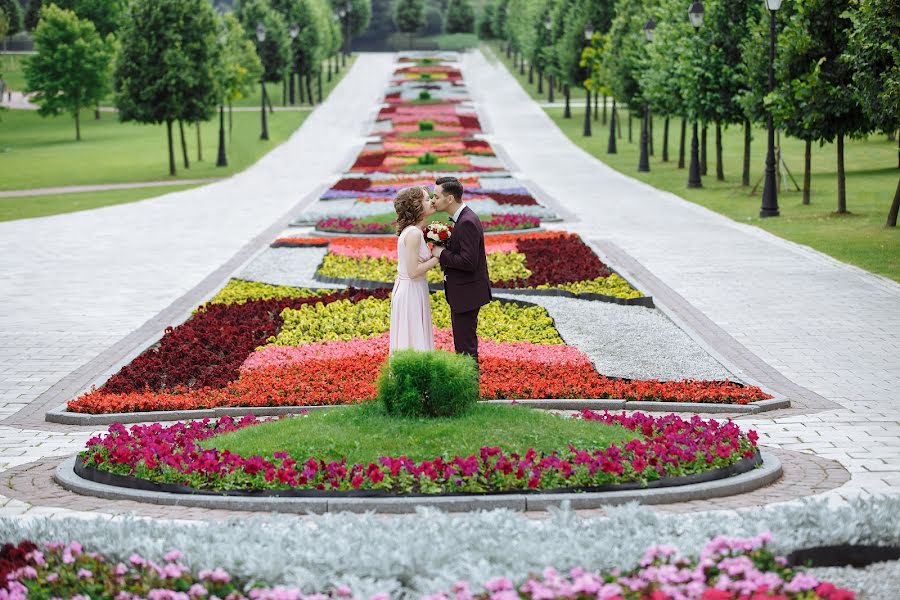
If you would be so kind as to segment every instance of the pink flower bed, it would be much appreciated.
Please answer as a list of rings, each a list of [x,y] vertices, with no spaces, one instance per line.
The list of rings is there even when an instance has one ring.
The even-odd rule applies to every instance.
[[[241,366],[242,374],[260,368],[275,367],[283,367],[316,359],[342,359],[357,356],[375,356],[386,359],[389,351],[390,334],[387,332],[374,338],[343,341],[331,341],[306,344],[299,346],[267,346],[252,353]],[[559,365],[563,364],[580,365],[590,364],[590,359],[582,352],[573,346],[532,344],[528,342],[499,342],[482,338],[479,342],[479,355],[484,358],[524,361],[546,365]],[[436,348],[453,352],[452,331],[434,328],[434,336]]]

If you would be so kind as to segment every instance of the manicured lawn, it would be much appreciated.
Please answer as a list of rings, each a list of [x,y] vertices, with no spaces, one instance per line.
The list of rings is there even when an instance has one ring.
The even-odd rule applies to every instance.
[[[25,85],[25,79],[22,67],[22,62],[25,56],[16,54],[0,54],[0,74],[6,83],[8,90],[23,92]]]
[[[309,416],[282,420],[243,429],[207,440],[202,445],[207,448],[226,449],[243,456],[268,455],[280,451],[290,452],[294,456],[314,456],[328,460],[347,459],[350,464],[376,462],[380,455],[405,456],[415,460],[431,459],[439,456],[476,455],[482,446],[500,446],[503,450],[523,453],[530,448],[547,451],[566,448],[569,443],[580,449],[604,448],[613,443],[621,444],[638,435],[624,428],[556,416],[539,410],[520,407],[479,404],[467,415],[456,418],[426,419],[411,419],[387,416],[379,402],[370,402],[357,406],[310,412]]]
[[[180,185],[93,192],[8,198],[0,198],[0,221],[4,221],[45,216],[72,212],[137,201],[177,191],[193,188],[196,185]]]
[[[663,118],[654,119],[653,135],[655,155],[650,158],[651,173],[637,173],[639,121],[633,120],[633,144],[627,141],[627,111],[620,112],[621,132],[616,155],[607,155],[608,127],[592,120],[594,136],[583,138],[583,107],[573,108],[572,119],[564,119],[562,108],[545,108],[548,114],[566,135],[581,147],[616,170],[741,222],[757,226],[786,239],[806,245],[840,260],[900,281],[900,228],[886,229],[884,225],[900,174],[897,164],[897,141],[889,142],[882,134],[863,140],[845,140],[845,159],[848,215],[837,215],[837,164],[835,144],[813,145],[811,168],[811,204],[802,205],[802,192],[793,191],[792,185],[779,195],[780,217],[759,219],[761,192],[751,196],[750,189],[741,186],[743,147],[743,130],[737,126],[723,130],[723,157],[725,181],[715,181],[714,129],[710,128],[708,134],[708,175],[703,178],[703,189],[686,189],[687,169],[677,169],[680,120],[672,120],[670,127],[669,163],[662,163]],[[782,150],[788,167],[802,187],[804,153],[804,142],[782,136]],[[766,135],[762,129],[756,129],[753,133],[751,161],[751,187],[763,173]],[[534,87],[513,71],[525,89],[534,97]],[[503,54],[495,47],[494,54],[510,67]]]

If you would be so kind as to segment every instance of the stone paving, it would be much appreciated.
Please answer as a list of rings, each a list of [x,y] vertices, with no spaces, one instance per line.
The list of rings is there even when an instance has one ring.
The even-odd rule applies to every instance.
[[[727,337],[753,359],[755,371],[792,384],[794,409],[740,419],[741,425],[761,431],[763,445],[781,449],[787,459],[784,479],[770,488],[715,505],[690,503],[673,511],[748,506],[824,493],[846,497],[858,493],[900,492],[900,411],[891,402],[900,381],[900,286],[725,218],[612,171],[568,141],[498,62],[470,52],[464,59],[464,73],[489,134],[518,175],[535,183],[568,220],[562,226],[605,248],[620,247],[671,293],[671,314],[694,310],[689,333],[708,345]],[[133,204],[0,225],[0,350],[0,420],[0,463],[5,489],[33,465],[34,504],[11,498],[1,501],[0,515],[51,514],[68,505],[84,511],[128,510],[83,497],[79,503],[49,482],[48,457],[71,455],[95,432],[40,423],[39,397],[69,374],[148,322],[235,257],[259,233],[285,214],[299,211],[303,199],[340,172],[353,151],[363,143],[361,134],[392,70],[389,55],[362,55],[328,101],[316,110],[292,138],[243,174],[205,187]],[[183,518],[215,517],[198,512],[177,515]]]

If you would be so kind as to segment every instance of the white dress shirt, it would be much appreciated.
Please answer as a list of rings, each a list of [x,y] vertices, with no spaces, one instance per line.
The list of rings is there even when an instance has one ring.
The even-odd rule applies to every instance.
[[[464,210],[466,205],[462,204],[460,208],[454,213],[451,218],[454,223],[458,222],[458,220],[460,216],[462,211]]]

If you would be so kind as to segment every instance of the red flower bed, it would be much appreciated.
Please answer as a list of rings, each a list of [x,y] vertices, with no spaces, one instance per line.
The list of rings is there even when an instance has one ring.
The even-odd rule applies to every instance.
[[[477,117],[473,116],[465,115],[459,115],[459,123],[462,128],[469,130],[476,130],[480,131],[481,129],[480,123]]]
[[[303,237],[286,237],[284,238],[278,238],[269,246],[273,248],[284,247],[327,247],[331,241],[327,238]]]
[[[360,177],[362,178],[344,178],[340,180],[332,186],[332,189],[348,191],[365,191],[371,186],[371,179]]]
[[[32,541],[23,541],[16,545],[5,543],[0,548],[0,590],[7,590],[9,576],[16,572],[20,568],[25,566],[30,562],[26,559],[30,553],[38,548]]]
[[[240,365],[256,347],[264,344],[267,338],[276,334],[281,324],[280,312],[285,308],[298,308],[303,305],[349,298],[354,301],[369,296],[387,297],[387,291],[351,291],[338,291],[325,297],[267,300],[252,300],[242,304],[212,304],[193,315],[188,321],[174,328],[170,327],[157,345],[145,351],[108,380],[96,393],[104,394],[149,393],[175,389],[193,389],[224,386],[238,377]]]
[[[553,236],[531,237],[520,238],[517,242],[518,250],[526,255],[526,266],[533,274],[526,280],[511,280],[495,283],[496,287],[516,288],[525,287],[536,287],[540,285],[557,285],[574,281],[585,281],[608,276],[612,273],[606,266],[582,240],[577,234],[560,233]]]
[[[92,438],[78,458],[88,466],[132,477],[140,466],[141,477],[159,482],[184,484],[199,489],[235,489],[312,489],[327,490],[378,489],[396,493],[422,492],[429,493],[503,491],[547,488],[596,486],[634,481],[650,481],[666,476],[678,476],[726,466],[755,455],[758,436],[752,430],[745,435],[734,422],[705,421],[696,416],[687,421],[676,415],[653,417],[638,412],[631,416],[582,411],[580,419],[624,427],[641,435],[620,447],[614,444],[602,449],[565,448],[547,454],[530,449],[523,455],[504,452],[501,447],[483,447],[478,455],[437,458],[418,463],[405,457],[382,456],[377,463],[348,465],[346,460],[327,462],[316,456],[291,456],[286,452],[277,452],[271,457],[245,457],[217,449],[202,450],[197,442],[262,422],[249,415],[236,422],[227,416],[219,420],[175,424],[168,427],[136,425],[127,430],[122,424],[111,425],[107,435]]]
[[[352,168],[371,168],[380,166],[383,162],[387,155],[385,152],[379,151],[368,153],[364,151],[358,157]]]
[[[538,203],[532,196],[525,194],[511,194],[491,191],[486,193],[486,195],[501,205],[520,205],[524,206],[533,205],[537,205]]]

